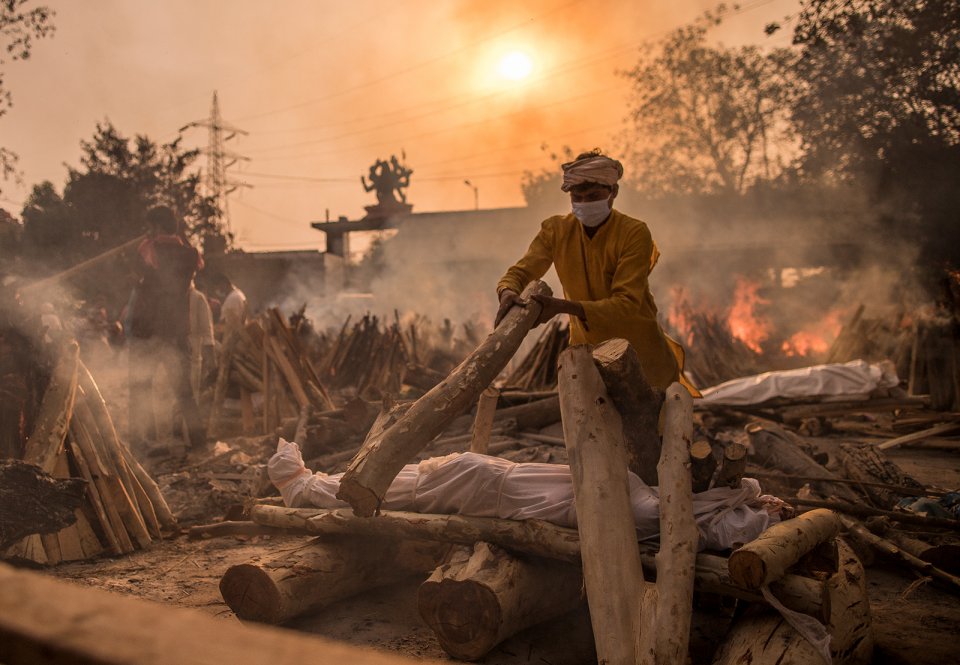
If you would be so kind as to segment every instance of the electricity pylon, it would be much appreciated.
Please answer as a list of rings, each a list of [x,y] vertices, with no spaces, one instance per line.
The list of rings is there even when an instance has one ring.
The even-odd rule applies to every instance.
[[[214,91],[209,118],[189,123],[180,128],[179,133],[191,128],[206,128],[208,132],[208,147],[200,151],[207,155],[207,168],[204,180],[208,196],[213,198],[226,231],[231,233],[231,224],[227,195],[242,187],[250,188],[253,186],[243,181],[232,180],[227,177],[227,170],[239,161],[249,161],[248,157],[226,150],[223,144],[239,135],[249,135],[246,131],[225,123],[220,113],[217,92]]]

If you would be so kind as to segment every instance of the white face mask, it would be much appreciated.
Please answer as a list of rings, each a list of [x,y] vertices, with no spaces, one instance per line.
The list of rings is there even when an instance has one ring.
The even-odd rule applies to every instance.
[[[601,200],[586,202],[572,202],[572,211],[576,218],[586,227],[590,228],[598,226],[604,222],[611,212],[611,208],[609,199],[601,199]]]

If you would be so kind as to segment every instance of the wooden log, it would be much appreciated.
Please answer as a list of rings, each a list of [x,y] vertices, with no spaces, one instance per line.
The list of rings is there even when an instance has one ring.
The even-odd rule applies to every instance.
[[[0,565],[0,661],[7,665],[77,665],[208,665],[215,663],[238,665],[301,665],[312,662],[347,663],[354,665],[423,665],[426,661],[347,645],[343,643],[267,626],[245,625],[206,615],[194,609],[177,608],[52,578],[42,574]]]
[[[214,387],[214,396],[207,428],[207,437],[212,439],[218,437],[223,404],[226,397],[233,354],[240,340],[239,329],[228,332],[222,346],[219,361],[218,372]]]
[[[175,518],[156,482],[146,471],[128,448],[124,445],[121,450],[128,465],[133,473],[139,481],[146,493],[162,527],[171,531],[177,531],[179,527]]]
[[[592,354],[608,392],[621,418],[624,434],[629,469],[650,486],[658,486],[657,470],[661,445],[658,426],[663,395],[651,387],[646,379],[637,353],[626,340],[617,338],[605,341],[594,348]]]
[[[887,488],[877,487],[878,481],[888,485],[908,487],[916,491],[922,491],[924,486],[909,476],[876,447],[868,444],[851,444],[845,443],[840,446],[840,460],[847,477],[851,479],[865,481],[859,487],[872,501],[875,505],[889,509],[899,502],[903,495],[897,491]]]
[[[705,439],[699,439],[691,445],[690,453],[692,484],[693,492],[702,492],[710,489],[712,480],[717,466],[717,461],[710,442]]]
[[[479,394],[499,373],[513,355],[539,315],[541,306],[532,300],[527,306],[513,308],[486,340],[441,383],[417,401],[397,423],[381,435],[367,440],[344,474],[337,497],[349,503],[360,516],[372,516],[380,506],[387,489],[397,474],[408,461],[442,431],[477,398]],[[536,280],[523,291],[524,298],[537,294],[550,294],[549,286]]]
[[[866,575],[862,564],[849,544],[842,538],[837,538],[837,571],[826,580],[824,587],[824,622],[831,637],[831,650],[834,662],[849,665],[866,665],[871,662],[874,644],[870,606],[866,585]]]
[[[470,447],[470,451],[479,454],[486,454],[489,442],[500,391],[492,385],[483,390],[478,400]]]
[[[48,386],[40,406],[33,431],[27,441],[23,457],[23,461],[37,466],[47,473],[52,473],[63,446],[73,411],[78,380],[79,346],[73,342],[64,347],[54,369]]]
[[[918,442],[937,436],[960,429],[960,422],[947,422],[916,432],[891,439],[876,446],[877,450],[888,450],[900,446]]]
[[[581,590],[583,581],[579,566],[543,559],[520,559],[495,546],[481,542],[470,548],[459,549],[449,561],[440,566],[419,588],[417,599],[420,616],[434,632],[442,648],[454,659],[472,661],[482,658],[502,641],[528,627],[561,616],[582,604]]]
[[[841,516],[842,524],[852,538],[875,549],[886,556],[893,557],[917,572],[930,577],[939,582],[948,590],[955,594],[960,594],[960,578],[916,557],[893,543],[872,533],[861,524],[852,518]]]
[[[55,479],[35,465],[16,460],[0,460],[0,552],[30,534],[54,534],[61,529],[75,522],[77,510],[83,501],[86,484],[82,479]]]
[[[753,450],[752,458],[765,467],[778,470],[787,474],[830,477],[834,475],[791,442],[788,433],[783,429],[771,424],[752,422],[745,427]],[[828,496],[835,496],[846,501],[855,502],[860,500],[857,494],[842,484],[835,484],[826,481],[815,483],[814,488]]]
[[[713,665],[742,665],[748,663],[752,665],[824,665],[823,656],[804,638],[776,611],[767,607],[755,606],[747,609],[732,625],[713,660]]]
[[[724,447],[721,466],[714,484],[715,487],[726,487],[739,488],[746,468],[748,450],[746,446],[738,442],[730,442]]]
[[[636,636],[639,629],[640,609],[636,594],[644,588],[644,580],[636,543],[637,539],[627,480],[627,458],[620,419],[587,346],[574,346],[561,353],[559,361],[559,392],[563,426],[575,496],[585,584],[599,662],[615,664],[633,663],[637,649]]]
[[[253,536],[278,535],[285,535],[286,531],[282,529],[260,525],[251,521],[230,520],[211,524],[191,526],[187,531],[188,540],[200,540],[209,538],[230,537],[240,536],[245,537]]]
[[[97,523],[104,536],[107,550],[112,554],[117,555],[122,554],[124,551],[116,535],[100,494],[100,486],[94,478],[91,468],[76,441],[76,434],[72,432],[67,441],[76,465],[80,471],[81,475],[87,482],[87,494]],[[95,473],[100,473],[98,468]]]
[[[424,391],[429,391],[444,380],[444,375],[437,371],[416,363],[408,363],[405,368],[403,376],[403,383],[414,387]]]
[[[944,496],[947,492],[925,488],[917,488],[904,485],[897,485],[844,478],[817,476],[788,475],[782,473],[762,471],[748,468],[746,474],[751,477],[772,479],[795,484],[800,484],[823,481],[840,484],[853,485],[859,487],[884,489],[905,496]]]
[[[407,540],[399,541],[375,536],[341,536],[334,539],[314,539],[299,547],[258,563],[248,563],[231,566],[222,577],[219,587],[224,600],[240,619],[279,625],[297,617],[317,611],[333,603],[361,592],[396,582],[414,574],[425,574],[436,565],[447,549],[439,543]]]
[[[790,501],[799,506],[823,508],[859,517],[884,517],[896,522],[934,528],[960,530],[960,520],[927,516],[922,514],[899,511],[894,511],[872,508],[862,504],[852,504],[836,501],[823,501],[814,499],[796,498]]]
[[[251,521],[261,525],[286,529],[291,533],[326,536],[341,534],[373,535],[428,540],[467,545],[482,541],[489,542],[510,550],[550,559],[580,564],[580,537],[576,529],[565,528],[537,520],[517,521],[491,518],[384,511],[374,520],[356,516],[350,509],[296,509],[259,503],[250,509]],[[730,579],[726,558],[701,553],[696,556],[696,581],[698,590],[759,602],[763,597],[754,591],[735,585]],[[791,609],[812,614],[818,613],[821,602],[821,587],[815,580],[788,574],[770,585]],[[655,547],[639,543],[638,548],[644,568],[652,574],[656,572]]]
[[[831,510],[819,509],[802,514],[795,518],[783,521],[768,528],[755,540],[742,546],[731,554],[728,563],[731,580],[737,585],[750,589],[757,589],[779,578],[804,555],[818,545],[836,537],[841,529],[840,517]]]
[[[913,537],[908,533],[888,528],[884,533],[879,534],[904,551],[953,575],[960,573],[960,543],[951,543],[933,544]]]
[[[689,469],[690,447],[693,434],[693,401],[689,392],[679,383],[674,383],[666,391],[664,410],[664,436],[658,469],[660,506],[660,548],[656,556],[656,588],[644,598],[642,625],[638,644],[637,661],[653,665],[687,665],[695,576],[694,572],[699,535],[693,511],[692,483]]]

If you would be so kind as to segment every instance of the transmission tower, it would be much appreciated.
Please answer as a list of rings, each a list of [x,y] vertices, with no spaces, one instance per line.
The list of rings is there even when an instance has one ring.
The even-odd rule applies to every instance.
[[[226,142],[238,136],[247,136],[248,132],[225,123],[220,113],[217,92],[214,90],[209,118],[189,123],[180,128],[179,133],[191,128],[206,128],[208,132],[208,146],[200,151],[207,155],[207,168],[204,179],[207,195],[213,199],[217,207],[220,220],[228,233],[232,231],[228,201],[228,195],[241,187],[252,188],[249,183],[228,179],[227,170],[239,161],[249,161],[248,157],[226,150],[224,146]]]

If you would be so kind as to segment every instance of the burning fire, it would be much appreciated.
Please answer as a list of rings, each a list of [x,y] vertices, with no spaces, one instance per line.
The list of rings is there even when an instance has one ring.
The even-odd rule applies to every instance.
[[[732,336],[742,342],[750,349],[758,354],[762,353],[761,344],[769,338],[772,327],[772,323],[766,317],[759,317],[756,310],[759,305],[766,305],[771,302],[761,297],[758,292],[760,287],[759,283],[753,282],[742,276],[738,276],[734,293],[734,302],[730,310],[727,321]]]
[[[671,290],[670,304],[667,314],[668,323],[681,342],[689,347],[693,345],[693,326],[690,316],[692,306],[686,289],[681,286],[673,286]]]
[[[826,353],[829,349],[832,342],[838,335],[843,325],[841,321],[843,313],[839,308],[829,312],[824,319],[807,330],[798,331],[782,344],[781,350],[785,356],[792,357]]]

